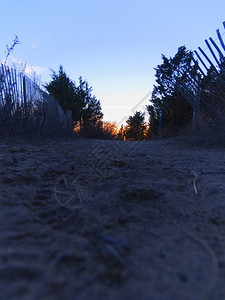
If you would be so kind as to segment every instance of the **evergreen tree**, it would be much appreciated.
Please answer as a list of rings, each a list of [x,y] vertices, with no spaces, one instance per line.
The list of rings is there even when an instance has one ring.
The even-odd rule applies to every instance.
[[[144,113],[142,113],[138,111],[136,111],[136,113],[132,116],[130,116],[126,122],[127,124],[125,128],[124,129],[123,133],[127,141],[128,140],[143,140],[145,137],[146,126],[144,120]]]
[[[93,135],[96,130],[100,131],[101,130],[103,114],[102,112],[101,105],[100,101],[94,96],[93,97],[91,93],[92,91],[92,87],[89,87],[89,85],[87,81],[83,80],[81,76],[79,79],[79,85],[76,92],[77,93],[77,97],[82,105],[82,111],[81,109],[79,118],[81,131],[82,131],[84,135],[89,135],[87,136]]]
[[[71,110],[73,119],[74,125],[79,124],[80,131],[85,135],[91,136],[95,131],[101,129],[101,121],[103,117],[100,101],[96,99],[96,97],[91,94],[92,90],[87,81],[82,79],[82,77],[79,78],[79,84],[77,87],[75,84],[67,75],[63,69],[63,68],[60,64],[59,70],[57,75],[55,71],[52,71],[52,81],[45,85],[45,87],[52,96],[58,100],[60,104],[64,111]]]
[[[74,105],[76,102],[76,88],[75,84],[67,75],[63,69],[63,68],[62,64],[61,66],[60,64],[58,73],[57,75],[55,71],[52,71],[52,76],[51,74],[52,79],[49,83],[44,86],[47,90],[51,96],[52,96],[59,101],[60,106],[62,107],[64,111],[69,110],[73,111],[74,109]]]
[[[155,68],[156,72],[156,83],[157,83],[154,87],[151,101],[153,104],[153,110],[152,105],[146,106],[151,116],[152,114],[152,121],[154,124],[154,130],[156,130],[155,125],[158,126],[159,122],[159,115],[161,110],[162,116],[162,127],[168,127],[173,130],[178,129],[189,122],[191,118],[192,114],[192,109],[183,97],[179,94],[179,90],[177,88],[180,83],[184,86],[189,84],[191,78],[195,78],[200,75],[198,73],[198,66],[193,60],[193,56],[192,52],[187,50],[185,46],[181,46],[178,50],[177,54],[172,58],[168,58],[164,55],[162,55],[163,63]]]

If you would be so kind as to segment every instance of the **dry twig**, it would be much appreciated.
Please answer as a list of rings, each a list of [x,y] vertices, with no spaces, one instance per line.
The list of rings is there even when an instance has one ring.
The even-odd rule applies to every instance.
[[[109,245],[107,245],[107,248],[112,255],[126,268],[127,268],[127,264],[123,258],[122,257],[113,246]]]
[[[194,175],[193,183],[194,191],[197,196],[198,192],[197,188],[196,183],[199,178],[199,175],[196,173],[198,172],[192,171],[193,177]]]

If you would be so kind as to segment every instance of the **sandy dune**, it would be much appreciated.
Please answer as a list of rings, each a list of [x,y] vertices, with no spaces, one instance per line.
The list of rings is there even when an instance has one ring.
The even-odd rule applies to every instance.
[[[223,148],[206,149],[185,144],[179,139],[136,142],[106,141],[75,139],[68,154],[70,142],[49,142],[45,144],[14,144],[0,143],[0,209],[0,299],[131,299],[176,300],[225,299],[225,152]]]

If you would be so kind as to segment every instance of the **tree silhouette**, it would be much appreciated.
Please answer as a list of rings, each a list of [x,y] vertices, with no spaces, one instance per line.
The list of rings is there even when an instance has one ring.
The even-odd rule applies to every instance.
[[[179,93],[177,88],[179,83],[182,82],[183,85],[188,85],[190,78],[195,78],[199,76],[198,71],[198,66],[193,60],[193,56],[192,52],[187,50],[185,46],[180,46],[176,55],[172,58],[168,58],[164,55],[162,55],[163,63],[155,68],[156,72],[156,85],[154,85],[151,102],[154,103],[146,107],[149,113],[152,118],[149,125],[152,126],[154,131],[157,131],[159,124],[159,116],[161,110],[162,116],[162,127],[166,127],[172,130],[176,130],[185,125],[191,120],[192,114],[192,109],[183,97]]]
[[[93,97],[91,93],[92,91],[92,87],[89,87],[89,85],[87,81],[83,80],[81,76],[79,79],[79,85],[76,89],[76,93],[78,101],[82,105],[82,109],[80,110],[79,119],[81,131],[82,131],[84,135],[89,135],[94,132],[93,131],[97,129],[100,130],[102,125],[102,121],[103,115],[100,102],[94,95]]]
[[[123,133],[127,141],[128,140],[143,140],[145,137],[146,130],[146,126],[144,120],[144,113],[142,113],[138,111],[136,111],[136,113],[132,116],[130,116],[126,122],[127,124],[124,129]]]
[[[58,74],[54,71],[52,69],[52,75],[51,73],[52,80],[44,86],[47,90],[51,96],[52,96],[59,101],[60,106],[62,107],[64,111],[69,110],[73,111],[73,120],[75,121],[76,119],[74,114],[74,110],[78,110],[82,108],[82,106],[76,107],[77,101],[78,100],[76,96],[76,88],[75,84],[67,75],[63,69],[63,68],[62,64],[61,66],[60,64]]]
[[[153,108],[155,107],[148,105],[150,106],[147,106],[148,111],[149,115],[149,123],[150,127],[148,133],[148,138],[150,138],[152,136],[156,135],[158,131],[159,121],[159,117],[157,115],[157,111]]]
[[[87,81],[82,79],[82,77],[79,78],[79,84],[80,85],[76,86],[74,81],[71,80],[64,71],[62,66],[60,64],[58,74],[54,71],[52,71],[52,80],[44,86],[52,96],[58,100],[60,104],[64,111],[71,110],[73,119],[74,125],[75,126],[79,125],[79,130],[83,135],[87,136],[91,136],[97,134],[94,132],[101,130],[101,122],[103,115],[100,101],[96,99],[96,97],[91,94],[92,90]]]

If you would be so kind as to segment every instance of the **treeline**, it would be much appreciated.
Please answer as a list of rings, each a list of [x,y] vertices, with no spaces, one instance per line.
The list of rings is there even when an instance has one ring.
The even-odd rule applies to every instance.
[[[221,58],[219,71],[212,67],[208,69],[208,74],[204,76],[201,74],[198,62],[194,60],[192,51],[188,50],[185,46],[180,46],[174,57],[168,58],[162,54],[162,63],[155,68],[155,72],[156,82],[153,88],[152,96],[147,107],[148,116],[141,111],[137,111],[127,119],[126,124],[117,129],[117,125],[102,121],[103,114],[101,110],[101,104],[95,97],[90,94],[92,90],[86,81],[79,79],[79,85],[76,87],[74,83],[69,79],[61,66],[58,74],[53,73],[51,82],[45,87],[55,98],[60,99],[63,108],[72,110],[74,126],[77,132],[83,136],[90,137],[130,140],[140,140],[151,139],[160,136],[170,136],[175,134],[182,129],[187,128],[190,130],[193,119],[193,106],[189,100],[185,96],[184,90],[188,90],[190,98],[196,98],[199,103],[199,109],[205,121],[221,119],[221,115],[225,113],[225,63]],[[193,81],[195,86],[193,91]],[[144,121],[147,117],[149,121]],[[199,95],[195,94],[199,91]]]
[[[57,73],[52,70],[51,81],[44,86],[50,95],[59,100],[59,103],[65,112],[69,110],[72,111],[72,116],[74,131],[81,136],[91,138],[109,139],[130,140],[139,140],[146,139],[148,135],[148,130],[149,126],[145,123],[144,113],[137,112],[126,121],[127,125],[119,127],[118,129],[117,124],[103,121],[103,114],[100,101],[92,93],[92,88],[88,83],[88,82],[80,77],[77,85],[73,80],[71,80],[64,70],[61,64]]]
[[[168,58],[162,54],[162,63],[155,68],[155,75],[156,79],[149,105],[146,106],[148,117],[142,111],[137,111],[126,120],[126,124],[121,125],[118,129],[117,124],[103,121],[103,114],[100,101],[92,93],[92,88],[87,81],[80,77],[77,84],[69,78],[62,66],[60,64],[58,72],[52,71],[50,82],[44,85],[49,95],[57,100],[64,113],[71,112],[72,116],[72,125],[76,134],[84,137],[106,139],[135,140],[139,140],[150,139],[159,136],[171,135],[192,123],[193,115],[194,101],[199,103],[198,109],[203,113],[205,120],[211,120],[223,122],[225,113],[225,65],[224,56],[220,56],[219,68],[217,70],[212,64],[206,75],[202,74],[201,70],[196,60],[194,60],[193,52],[188,50],[185,46],[180,46],[174,57]],[[11,95],[1,96],[1,112],[4,104],[9,105],[11,97]],[[7,47],[7,53],[5,64],[9,55],[18,42],[17,36],[11,47]],[[42,120],[47,119],[44,112],[39,118],[44,131],[45,124]],[[1,95],[3,95],[3,78],[0,78]],[[14,116],[16,111],[14,107],[9,113]],[[51,118],[51,113],[50,111],[47,118]],[[23,107],[19,110],[23,111],[27,106]],[[186,95],[187,93],[192,100],[188,99]],[[36,102],[32,100],[35,105]]]
[[[116,124],[103,121],[103,114],[100,101],[92,93],[92,87],[89,86],[88,82],[80,77],[77,85],[69,77],[64,70],[62,65],[59,68],[58,73],[52,70],[51,81],[45,87],[50,95],[57,99],[64,111],[71,110],[72,114],[74,131],[81,136],[88,137],[106,139],[137,140],[151,139],[158,136],[165,129],[170,132],[174,132],[184,127],[191,122],[193,112],[192,108],[183,96],[179,92],[177,87],[179,82],[187,84],[190,78],[194,78],[200,76],[197,63],[193,63],[193,53],[189,51],[184,46],[179,48],[177,54],[172,58],[168,58],[162,54],[163,63],[155,68],[156,83],[154,86],[150,104],[146,106],[149,120],[145,121],[146,117],[144,112],[138,111],[128,118],[125,125],[121,125],[119,129]]]

